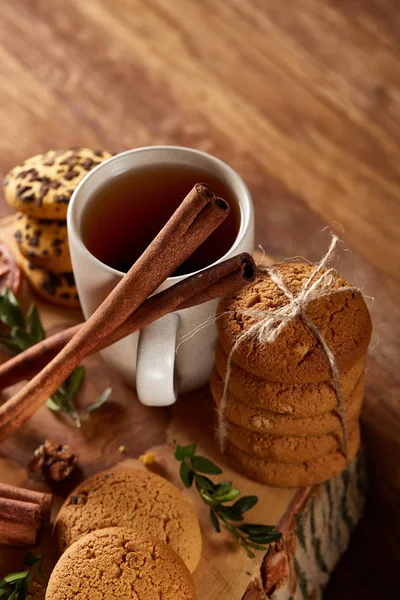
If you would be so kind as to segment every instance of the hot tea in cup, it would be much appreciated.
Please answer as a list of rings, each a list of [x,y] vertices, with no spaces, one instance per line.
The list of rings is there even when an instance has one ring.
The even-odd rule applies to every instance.
[[[217,195],[225,199],[231,207],[230,214],[224,222],[192,255],[174,274],[174,276],[189,274],[209,266],[226,254],[236,239],[240,225],[240,209],[232,189],[221,179],[198,167],[176,164],[160,164],[138,168],[131,172],[123,173],[104,183],[92,196],[83,215],[82,228],[83,240],[90,252],[100,261],[121,272],[127,272],[148,246],[169,219],[188,192],[198,182],[206,182]]]
[[[158,233],[194,185],[199,182],[208,183],[216,194],[228,202],[231,208],[230,214],[224,222],[173,275],[160,286],[159,291],[169,287],[192,273],[242,252],[252,252],[254,239],[254,217],[250,195],[244,183],[237,173],[221,160],[200,151],[182,147],[160,146],[131,150],[113,157],[92,170],[76,189],[70,202],[68,216],[68,228],[73,268],[82,307],[86,318],[94,312]],[[137,333],[130,335],[104,350],[102,355],[119,373],[123,380],[135,386],[140,400],[146,405],[163,406],[174,403],[178,392],[188,392],[205,384],[209,379],[213,365],[216,331],[212,318],[215,313],[218,299],[167,315]],[[183,344],[178,344],[183,337],[190,338]]]

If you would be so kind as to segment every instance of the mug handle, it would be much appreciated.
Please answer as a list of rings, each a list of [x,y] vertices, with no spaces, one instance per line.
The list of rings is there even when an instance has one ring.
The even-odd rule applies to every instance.
[[[177,390],[175,384],[175,362],[177,334],[180,322],[178,313],[173,313],[165,316],[148,326],[140,332],[138,348],[136,371],[136,390],[141,403],[148,406],[168,406],[176,402],[177,396]]]

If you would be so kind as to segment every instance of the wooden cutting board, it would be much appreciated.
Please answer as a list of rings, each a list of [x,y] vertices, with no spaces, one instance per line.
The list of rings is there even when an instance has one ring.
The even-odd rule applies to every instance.
[[[112,396],[102,408],[94,412],[79,430],[69,418],[44,407],[0,448],[0,480],[37,489],[48,489],[39,475],[30,476],[25,468],[34,450],[47,438],[71,445],[79,455],[79,470],[62,485],[53,485],[52,490],[57,496],[55,512],[66,494],[80,481],[93,473],[117,464],[144,467],[137,457],[146,452],[153,452],[157,460],[152,468],[177,485],[193,504],[199,516],[203,537],[203,552],[200,564],[194,575],[199,600],[260,600],[264,598],[293,599],[319,598],[323,587],[348,543],[351,532],[361,515],[364,495],[363,466],[360,456],[351,466],[349,471],[316,488],[276,489],[249,480],[234,470],[220,453],[214,438],[215,410],[208,389],[180,397],[176,405],[169,409],[148,408],[139,403],[135,391],[122,383],[114,372],[97,355],[86,360],[87,377],[79,401],[80,406],[90,403],[109,385],[113,390]],[[198,442],[198,453],[207,455],[223,468],[223,480],[232,480],[243,494],[257,495],[260,503],[248,514],[252,522],[278,525],[284,533],[283,541],[273,545],[268,554],[260,552],[253,561],[226,535],[212,532],[207,507],[200,502],[196,491],[183,489],[178,477],[178,466],[173,456],[173,439],[182,444]],[[24,304],[36,303],[48,334],[80,322],[82,318],[80,312],[61,309],[42,301],[27,288],[23,293]],[[12,570],[20,570],[24,550],[0,548],[0,577]],[[57,558],[52,549],[51,532],[49,527],[44,533],[41,545],[35,552],[47,554],[44,571],[48,574]],[[12,244],[11,226],[13,218],[6,218],[0,225],[0,239]],[[34,598],[44,599],[44,587],[39,585]],[[15,389],[2,391],[2,399],[9,397]]]

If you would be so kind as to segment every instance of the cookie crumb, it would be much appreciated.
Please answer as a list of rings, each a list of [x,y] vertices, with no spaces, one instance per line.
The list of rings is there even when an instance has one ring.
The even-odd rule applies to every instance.
[[[124,445],[120,445],[118,449],[118,451],[122,454],[124,454],[126,451],[126,447]]]
[[[145,465],[151,465],[155,463],[156,462],[156,458],[154,454],[152,453],[146,453],[139,456],[139,460]]]

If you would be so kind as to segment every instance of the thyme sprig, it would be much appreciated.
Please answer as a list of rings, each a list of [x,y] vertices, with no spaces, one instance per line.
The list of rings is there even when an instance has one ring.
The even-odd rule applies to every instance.
[[[15,295],[9,288],[4,288],[0,293],[0,322],[7,327],[0,337],[0,345],[11,355],[17,354],[42,341],[46,336],[37,307],[33,304],[25,316]],[[74,401],[84,381],[86,372],[84,367],[79,365],[46,403],[47,407],[53,411],[62,411],[73,419],[77,427],[81,427],[83,421],[87,419],[90,413],[99,408],[105,403],[111,394],[112,389],[108,388],[91,404],[84,411],[78,412]]]
[[[0,580],[0,598],[6,600],[25,600],[29,593],[29,585],[37,573],[44,581],[45,576],[42,570],[42,565],[44,557],[28,552],[23,559],[23,564],[30,568],[26,570],[19,572],[10,573]]]
[[[82,385],[86,375],[86,370],[82,365],[78,365],[64,383],[58,389],[46,402],[46,406],[51,410],[56,412],[61,411],[67,414],[75,421],[75,425],[79,428],[85,420],[89,417],[90,413],[99,408],[106,402],[112,393],[112,389],[108,388],[91,404],[82,411],[78,412],[75,405],[74,400]]]
[[[255,558],[254,550],[266,551],[269,543],[277,541],[281,538],[281,533],[273,526],[256,524],[242,523],[245,513],[255,506],[258,502],[258,496],[244,496],[239,498],[240,490],[234,487],[231,481],[216,483],[205,475],[222,475],[222,470],[206,457],[196,455],[197,444],[182,446],[174,441],[175,449],[174,456],[180,463],[180,476],[185,487],[191,488],[194,483],[203,502],[210,507],[209,512],[212,527],[219,534],[223,527],[231,534],[238,544],[242,546],[250,558]],[[228,505],[227,503],[236,500],[233,504]]]

